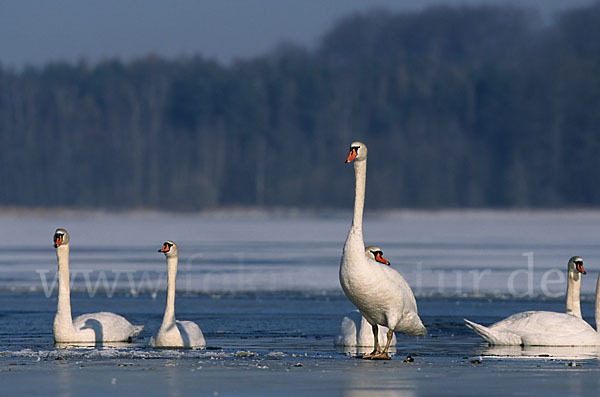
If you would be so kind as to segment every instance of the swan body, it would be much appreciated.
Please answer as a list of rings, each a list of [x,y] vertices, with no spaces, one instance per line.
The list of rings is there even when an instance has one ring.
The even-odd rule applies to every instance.
[[[175,319],[175,309],[174,305],[175,301],[177,267],[178,263],[178,247],[173,241],[166,241],[163,246],[159,251],[165,254],[167,262],[167,302],[162,324],[156,336],[151,339],[150,345],[156,347],[175,347],[198,348],[206,346],[205,339],[201,330],[197,324],[191,321],[180,321]]]
[[[338,334],[334,341],[334,346],[355,347],[361,347],[374,348],[374,340],[371,326],[358,310],[356,310],[346,314],[342,320]],[[389,261],[383,257],[383,252],[379,247],[373,246],[365,247],[365,255],[370,258],[386,265],[390,265]],[[379,329],[378,338],[384,340],[388,331],[387,327],[381,326]],[[393,346],[397,343],[395,334],[390,345]]]
[[[84,314],[72,319],[70,301],[69,266],[69,235],[65,229],[57,229],[54,235],[54,244],[57,253],[59,281],[58,306],[54,321],[53,328],[54,339],[56,343],[86,343],[109,342],[124,342],[129,341],[140,333],[144,326],[133,325],[120,315],[108,312],[103,312]]]
[[[423,336],[427,333],[418,315],[416,301],[409,285],[399,273],[390,267],[369,258],[364,254],[365,248],[362,230],[362,222],[366,182],[366,168],[367,150],[366,145],[360,142],[354,142],[351,146],[349,155],[346,162],[354,161],[355,177],[355,200],[353,221],[344,246],[339,272],[340,283],[345,294],[372,326],[375,350],[363,358],[376,358],[389,359],[387,352],[394,332],[401,332],[411,335]],[[378,333],[378,325],[389,327],[387,345],[383,352],[379,352]]]
[[[600,346],[600,334],[585,321],[573,315],[562,313],[542,311],[529,311],[515,314],[499,322],[487,327],[465,320],[466,324],[490,344],[495,345],[549,346]]]
[[[472,329],[491,345],[501,345],[508,346],[512,345],[531,346],[600,346],[600,334],[581,318],[571,314],[543,311],[528,311],[512,315],[507,318],[488,327],[473,322],[465,319],[466,325]],[[597,328],[600,318],[600,277],[599,275],[596,291],[596,320]]]

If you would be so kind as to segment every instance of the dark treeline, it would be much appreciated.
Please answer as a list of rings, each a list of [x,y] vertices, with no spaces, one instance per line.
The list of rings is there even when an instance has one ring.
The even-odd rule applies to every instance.
[[[324,36],[316,49],[310,50],[288,43],[263,56],[226,66],[201,58],[170,60],[151,57],[128,63],[109,61],[95,65],[62,63],[20,70],[0,68],[1,206],[141,207],[186,210],[222,206],[272,206],[351,207],[353,191],[353,173],[343,161],[352,140],[364,140],[369,147],[368,207],[527,207],[594,206],[600,205],[600,184],[596,175],[600,167],[600,4],[559,14],[551,25],[544,25],[528,10],[502,7],[435,7],[419,13],[393,13],[381,10],[346,17]]]

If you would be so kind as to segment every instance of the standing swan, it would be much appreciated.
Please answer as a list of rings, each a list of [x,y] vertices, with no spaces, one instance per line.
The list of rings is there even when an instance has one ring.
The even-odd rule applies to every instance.
[[[162,324],[155,338],[150,341],[151,345],[157,347],[177,347],[196,348],[205,346],[205,340],[202,332],[196,323],[189,321],[181,321],[175,320],[175,303],[176,281],[178,261],[178,247],[173,241],[166,241],[158,252],[164,252],[167,263],[167,302]]]
[[[362,315],[356,310],[345,315],[342,320],[338,334],[334,341],[334,346],[374,348],[373,344],[372,327]],[[369,258],[373,260],[384,264],[390,266],[390,262],[384,258],[382,250],[378,247],[374,246],[370,246],[365,249],[365,255]],[[378,338],[384,339],[388,331],[388,327],[382,326],[379,330]],[[396,338],[394,334],[390,346],[395,346],[396,342]]]
[[[394,331],[401,332],[411,335],[423,336],[427,333],[418,315],[416,301],[409,285],[400,274],[390,267],[372,260],[366,257],[362,229],[362,223],[366,183],[366,171],[367,149],[366,145],[360,142],[353,142],[346,163],[354,161],[355,177],[355,196],[353,220],[344,247],[340,265],[339,276],[341,285],[347,297],[356,306],[371,325],[374,339],[374,350],[369,354],[363,355],[362,358],[379,359],[391,359],[388,352]],[[389,328],[386,345],[382,353],[378,339],[378,324]]]
[[[593,329],[588,323],[579,317],[571,314],[543,311],[533,311],[523,312],[512,315],[507,318],[488,327],[483,326],[465,319],[466,325],[472,329],[491,345],[551,346],[600,346],[599,324],[600,318],[600,275],[597,282],[595,314],[597,330]],[[580,257],[572,257],[569,263],[574,262],[580,272],[585,274],[583,267],[583,262]]]
[[[56,250],[58,265],[58,305],[53,327],[54,341],[59,343],[118,342],[132,341],[130,340],[139,334],[144,326],[134,326],[122,316],[108,312],[84,314],[72,319],[70,300],[69,263],[69,235],[65,229],[56,229],[54,236],[54,246]]]

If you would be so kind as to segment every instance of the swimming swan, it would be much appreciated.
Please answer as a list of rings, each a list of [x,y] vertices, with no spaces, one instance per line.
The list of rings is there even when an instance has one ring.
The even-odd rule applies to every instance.
[[[122,316],[108,312],[84,314],[72,319],[70,300],[69,249],[69,233],[64,229],[56,229],[54,236],[54,246],[56,250],[58,265],[58,304],[53,326],[54,339],[56,343],[118,342],[131,341],[131,339],[139,334],[144,326],[134,326]]]
[[[161,347],[179,347],[196,348],[205,346],[205,340],[202,332],[198,325],[191,321],[183,321],[175,320],[175,303],[176,281],[178,261],[178,247],[173,241],[166,241],[158,252],[164,252],[167,264],[167,299],[165,311],[162,324],[156,336],[150,342],[150,346]]]
[[[345,294],[372,326],[374,342],[374,350],[369,354],[364,354],[362,358],[379,359],[391,359],[388,353],[389,348],[394,332],[401,332],[411,335],[425,336],[426,330],[418,315],[416,302],[410,286],[399,273],[390,267],[372,260],[366,256],[362,230],[362,223],[366,183],[366,172],[367,150],[366,145],[360,142],[353,142],[346,163],[354,161],[355,179],[355,196],[353,220],[344,247],[340,265],[339,274],[340,283]],[[387,340],[385,348],[382,352],[378,340],[378,325],[388,326]]]
[[[488,327],[483,326],[465,319],[466,325],[472,329],[491,345],[502,345],[507,346],[511,345],[532,346],[600,346],[600,333],[592,328],[585,320],[571,314],[543,311],[528,311],[515,314]],[[596,304],[595,311],[597,328],[600,320],[600,276],[599,276],[596,289]],[[578,257],[573,257],[569,262],[581,262],[578,266],[583,274],[583,261]]]
[[[567,267],[567,281],[566,304],[566,313],[571,314],[579,318],[582,318],[580,303],[580,297],[581,275],[585,275],[586,272],[583,266],[583,259],[577,255],[569,259]]]

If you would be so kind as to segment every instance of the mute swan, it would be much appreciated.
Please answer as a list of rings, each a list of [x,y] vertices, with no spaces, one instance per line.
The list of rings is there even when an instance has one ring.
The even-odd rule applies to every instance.
[[[198,325],[191,321],[183,321],[175,320],[175,303],[176,281],[178,261],[178,247],[173,241],[166,241],[158,252],[163,252],[166,258],[167,266],[167,302],[162,324],[155,338],[150,341],[150,345],[157,347],[179,347],[196,348],[205,346],[205,340],[202,332]]]
[[[119,342],[129,341],[139,334],[144,326],[134,326],[122,316],[108,312],[84,314],[72,319],[70,300],[69,265],[69,245],[70,239],[67,230],[58,228],[55,232],[53,240],[56,250],[58,265],[58,305],[53,327],[54,341],[58,343]]]
[[[595,311],[597,331],[595,330],[584,320],[574,315],[564,313],[541,311],[532,311],[517,313],[488,327],[483,326],[465,319],[466,325],[472,329],[491,345],[550,346],[600,346],[600,334],[597,330],[600,330],[598,322],[600,321],[600,277],[599,275],[596,290],[596,304]]]
[[[379,359],[391,359],[388,353],[389,348],[394,332],[401,332],[411,335],[425,336],[426,330],[418,316],[416,302],[410,286],[399,273],[390,267],[372,260],[366,256],[362,230],[362,222],[366,182],[366,171],[367,149],[366,145],[360,142],[353,142],[346,163],[354,161],[355,179],[355,195],[353,220],[344,247],[340,265],[339,274],[340,283],[345,294],[372,326],[374,341],[374,350],[369,354],[363,355],[362,358]],[[381,351],[378,339],[378,325],[388,326],[387,341],[385,348]]]
[[[346,314],[342,320],[338,334],[334,341],[334,346],[357,347],[362,347],[373,348],[373,335],[371,326],[358,310],[356,310]],[[370,246],[365,249],[365,255],[372,259],[389,266],[390,262],[385,259],[382,250],[378,247],[374,246]],[[384,339],[389,329],[384,326],[380,326],[378,338]],[[397,343],[395,334],[390,345],[393,346]]]
[[[569,261],[567,265],[567,281],[566,304],[566,313],[571,314],[579,318],[582,318],[580,304],[580,294],[581,274],[585,275],[586,272],[583,266],[583,259],[578,256],[573,256]]]

